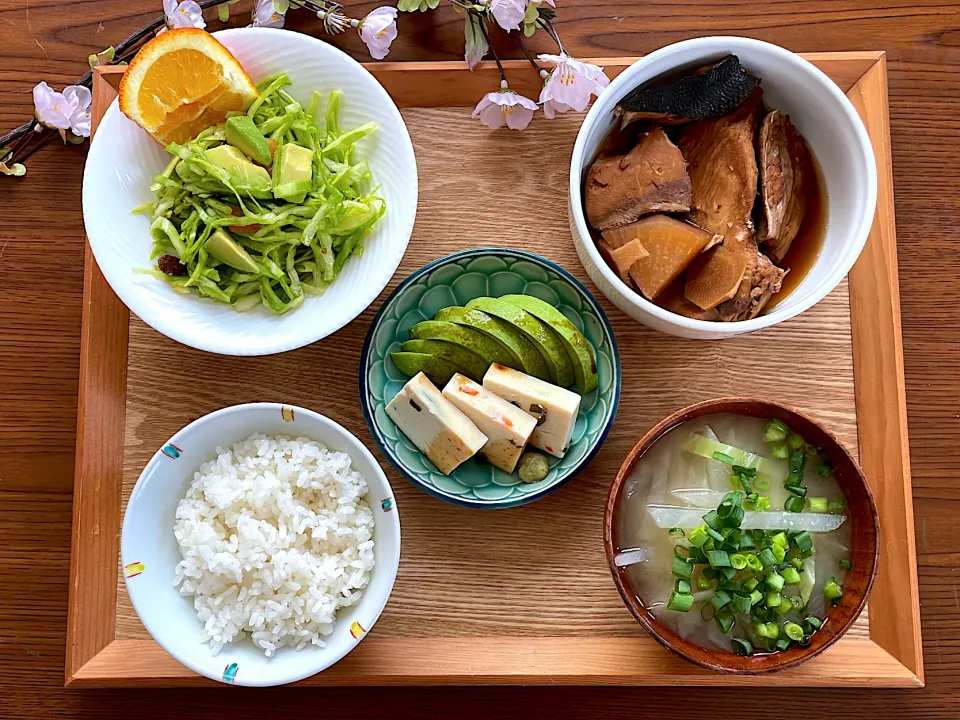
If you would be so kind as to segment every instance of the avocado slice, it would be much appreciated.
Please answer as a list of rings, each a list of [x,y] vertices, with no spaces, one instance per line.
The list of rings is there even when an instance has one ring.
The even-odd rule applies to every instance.
[[[575,378],[574,367],[561,341],[546,324],[517,306],[499,299],[481,296],[467,303],[467,308],[480,310],[510,323],[522,332],[529,339],[545,361],[553,383],[565,388],[573,384]]]
[[[206,150],[204,154],[208,162],[226,171],[229,177],[230,183],[239,191],[250,192],[269,193],[272,186],[272,181],[269,173],[263,168],[248,160],[242,152],[231,145],[225,144]]]
[[[450,322],[474,328],[497,340],[513,354],[518,365],[517,369],[544,380],[549,380],[550,376],[546,363],[534,346],[519,330],[509,323],[478,310],[454,306],[439,310],[434,320]]]
[[[401,347],[403,351],[417,353],[428,354],[448,361],[466,370],[464,374],[480,384],[490,364],[474,353],[459,345],[441,340],[425,339],[414,339],[404,342]]]
[[[465,369],[441,358],[428,354],[404,351],[391,353],[391,358],[397,368],[406,375],[415,376],[421,371],[433,382],[439,386],[444,386],[455,373],[465,374]]]
[[[259,274],[260,270],[256,262],[242,246],[230,237],[228,233],[221,228],[217,228],[208,238],[203,248],[214,258],[242,272]]]
[[[560,338],[573,364],[577,385],[581,394],[586,394],[597,388],[598,382],[596,361],[593,350],[589,342],[570,320],[560,311],[548,303],[538,298],[525,295],[509,295],[499,298],[503,301],[510,303],[526,311],[550,326]]]
[[[308,148],[302,147],[293,143],[288,143],[279,147],[275,155],[273,167],[274,197],[297,203],[302,202],[306,193],[312,189],[313,165],[314,151]]]
[[[435,321],[431,320],[418,323],[410,329],[410,336],[414,339],[423,339],[440,340],[459,345],[482,358],[488,364],[496,363],[519,370],[521,366],[507,348],[491,337],[469,327],[448,322]]]
[[[227,118],[226,123],[226,139],[229,144],[239,149],[257,163],[268,168],[272,162],[272,156],[266,139],[248,115],[239,115]]]

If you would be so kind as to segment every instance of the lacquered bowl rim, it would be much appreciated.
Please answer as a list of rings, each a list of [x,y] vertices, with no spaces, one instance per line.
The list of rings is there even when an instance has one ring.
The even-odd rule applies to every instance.
[[[821,654],[839,640],[849,629],[863,611],[875,581],[879,559],[879,515],[874,497],[862,469],[836,436],[815,419],[791,406],[755,397],[729,396],[702,401],[685,407],[667,416],[643,435],[628,453],[610,487],[604,512],[604,549],[614,582],[623,601],[632,615],[648,634],[662,646],[696,665],[725,674],[755,675],[792,668]],[[817,427],[833,444],[837,452],[845,456],[855,471],[854,475],[861,485],[868,503],[867,513],[870,523],[866,530],[859,528],[862,533],[867,534],[872,531],[871,565],[866,586],[849,617],[835,633],[826,635],[827,641],[820,646],[795,647],[786,651],[753,657],[748,667],[744,667],[748,660],[731,652],[727,653],[732,663],[712,662],[690,653],[687,649],[702,647],[686,640],[676,644],[661,634],[658,621],[652,619],[630,587],[624,582],[623,569],[615,565],[616,546],[615,536],[616,515],[623,485],[644,453],[672,429],[685,421],[712,414],[738,412],[730,409],[747,405],[762,406],[783,414],[794,416]],[[788,654],[795,656],[783,661],[778,659]]]
[[[514,248],[485,247],[462,250],[433,260],[412,273],[400,283],[382,303],[368,329],[360,355],[359,380],[360,403],[367,426],[378,448],[403,477],[431,496],[464,507],[484,509],[504,509],[528,504],[549,494],[571,481],[590,463],[604,443],[616,419],[621,391],[620,354],[613,329],[600,304],[582,282],[558,264],[537,254]],[[579,462],[562,477],[551,485],[537,492],[520,497],[496,501],[475,501],[443,493],[423,483],[390,451],[373,419],[368,399],[367,368],[373,338],[386,310],[410,285],[437,268],[465,258],[491,255],[521,259],[543,266],[559,275],[584,297],[601,323],[611,346],[614,385],[610,417],[595,443]]]

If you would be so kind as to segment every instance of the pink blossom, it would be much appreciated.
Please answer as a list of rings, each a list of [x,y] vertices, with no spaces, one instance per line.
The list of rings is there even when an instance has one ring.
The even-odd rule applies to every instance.
[[[518,29],[524,18],[529,0],[488,0],[488,9],[500,27],[509,32],[514,29]]]
[[[538,106],[535,102],[508,89],[505,81],[501,81],[501,91],[488,93],[475,108],[472,117],[480,119],[483,124],[492,129],[500,128],[506,125],[509,129],[522,130],[529,124]]]
[[[177,0],[163,0],[163,7],[166,20],[166,24],[169,29],[188,27],[205,28],[206,24],[203,18],[201,9],[197,3],[192,0],[187,0],[177,3]]]
[[[283,28],[285,20],[286,4],[278,8],[279,3],[274,0],[257,0],[253,13],[253,27],[264,27]]]
[[[358,27],[359,34],[362,40],[367,46],[371,55],[375,59],[381,60],[386,57],[393,41],[397,36],[396,20],[398,12],[395,7],[384,6],[374,9],[361,21]]]
[[[33,89],[33,95],[36,117],[43,126],[60,130],[63,135],[67,130],[80,137],[90,137],[90,109],[92,98],[90,90],[82,86],[69,86],[61,93],[55,91],[42,81]]]
[[[561,113],[572,109],[578,112],[584,111],[590,103],[591,95],[598,95],[609,85],[609,80],[600,67],[579,61],[564,54],[559,55],[539,55],[538,59],[546,63],[555,63],[556,66],[547,79],[539,99],[543,104],[546,117],[551,118],[557,113]]]

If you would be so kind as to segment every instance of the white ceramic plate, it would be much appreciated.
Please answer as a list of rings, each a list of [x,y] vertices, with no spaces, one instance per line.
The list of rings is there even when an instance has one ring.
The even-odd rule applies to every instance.
[[[701,339],[722,339],[772,326],[804,312],[832,291],[850,270],[864,246],[874,219],[877,191],[877,172],[871,140],[854,107],[835,83],[811,63],[784,48],[753,39],[734,37],[705,37],[669,45],[642,58],[619,75],[592,106],[579,131],[571,159],[570,196],[570,227],[581,264],[602,293],[625,314],[652,328],[678,336]],[[799,286],[772,311],[750,320],[726,323],[696,320],[680,316],[653,304],[625,284],[604,262],[591,237],[583,211],[582,191],[583,179],[603,139],[615,124],[614,107],[630,90],[657,77],[680,70],[693,70],[735,53],[747,70],[761,78],[765,104],[789,115],[820,163],[827,189],[827,232],[818,260]]]
[[[297,681],[328,668],[352,650],[373,626],[385,606],[396,579],[400,554],[400,523],[392,489],[379,464],[361,442],[340,425],[313,411],[272,403],[256,403],[225,408],[195,420],[164,443],[144,469],[132,493],[125,512],[121,534],[121,555],[126,587],[139,618],[152,637],[177,660],[195,672],[215,680],[250,686],[268,686]],[[307,437],[351,456],[353,469],[363,474],[369,486],[367,501],[374,514],[375,566],[359,604],[338,612],[336,625],[324,648],[312,646],[299,650],[282,648],[269,659],[246,638],[226,646],[215,656],[203,640],[203,629],[190,598],[181,596],[174,586],[174,570],[181,557],[173,531],[176,509],[200,464],[215,458],[215,449],[244,439],[255,432]]]
[[[107,281],[128,308],[156,330],[180,342],[202,350],[229,355],[263,355],[294,349],[328,336],[354,319],[379,295],[398,267],[412,233],[417,203],[417,173],[412,144],[398,109],[382,86],[361,65],[341,51],[317,39],[290,31],[261,28],[237,28],[216,33],[216,37],[234,54],[255,82],[286,71],[294,84],[286,90],[305,105],[314,91],[342,90],[341,127],[351,128],[373,119],[381,125],[377,133],[361,141],[357,150],[369,162],[374,182],[379,185],[388,210],[365,240],[364,254],[350,258],[337,279],[322,297],[307,297],[303,306],[280,317],[262,306],[245,313],[197,296],[179,294],[162,280],[134,271],[138,268],[149,268],[152,243],[147,216],[129,214],[135,206],[155,199],[148,186],[170,158],[163,148],[120,112],[115,100],[107,111],[92,142],[85,169],[83,187],[84,222],[93,253]]]

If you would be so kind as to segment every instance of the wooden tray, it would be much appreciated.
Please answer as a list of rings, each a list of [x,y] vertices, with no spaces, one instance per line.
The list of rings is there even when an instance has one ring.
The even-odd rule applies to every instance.
[[[917,686],[924,684],[902,358],[884,53],[859,52],[808,55],[847,92],[868,127],[878,159],[880,189],[877,219],[863,254],[848,279],[813,309],[773,329],[719,343],[683,340],[652,332],[616,310],[592,287],[576,257],[567,225],[567,176],[570,153],[582,117],[571,113],[551,122],[538,118],[525,132],[487,131],[465,109],[498,84],[495,68],[488,63],[472,74],[460,63],[378,63],[368,65],[403,110],[416,149],[420,179],[420,208],[410,248],[384,297],[403,277],[432,259],[469,246],[504,245],[532,250],[562,264],[587,284],[611,318],[623,356],[623,391],[618,420],[594,463],[571,485],[529,506],[492,512],[461,508],[429,497],[382,462],[393,484],[405,538],[398,579],[387,608],[369,637],[337,665],[303,682],[313,684],[551,684]],[[849,634],[830,651],[800,668],[758,678],[723,676],[702,670],[669,653],[648,637],[622,604],[606,566],[601,537],[605,493],[624,456],[639,436],[672,410],[711,396],[749,394],[790,403],[823,420],[859,456],[877,498],[884,542],[882,561],[869,606]],[[122,509],[142,467],[163,441],[188,422],[221,406],[257,400],[297,403],[325,413],[374,447],[361,414],[356,373],[363,338],[379,300],[353,323],[320,343],[278,357],[215,358],[166,339],[129,314],[104,281],[88,248],[86,256],[66,672],[66,683],[79,686],[207,684],[156,646],[137,619],[124,589],[117,556]],[[103,68],[94,77],[94,113],[99,120],[113,98],[122,68]],[[514,88],[536,97],[538,78],[520,61],[507,66]],[[636,58],[595,59],[613,77]],[[172,376],[206,378],[181,388],[170,384]]]

